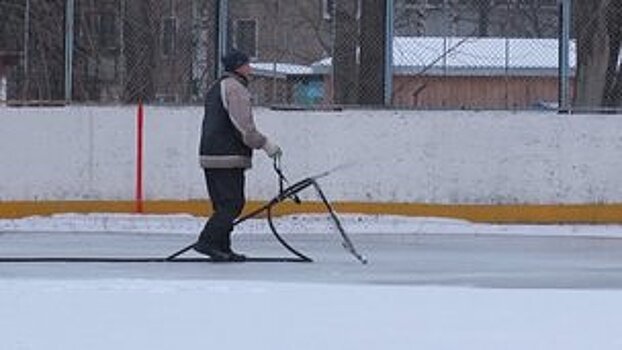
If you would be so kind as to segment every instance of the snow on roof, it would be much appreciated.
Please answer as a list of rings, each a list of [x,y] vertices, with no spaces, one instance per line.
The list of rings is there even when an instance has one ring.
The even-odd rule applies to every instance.
[[[283,77],[287,75],[306,75],[313,74],[312,68],[309,66],[296,64],[286,63],[260,62],[252,62],[251,66],[254,72],[254,75],[267,76],[279,76]]]
[[[397,74],[417,74],[424,73],[428,75],[443,74],[460,74],[477,72],[487,74],[527,74],[531,73],[546,74],[557,74],[558,64],[558,39],[514,38],[441,37],[395,37],[393,43],[393,65]],[[314,72],[325,73],[332,64],[332,58],[327,58],[312,64]],[[570,67],[574,68],[576,64],[576,46],[574,40],[570,44]]]
[[[393,65],[396,74],[411,75],[417,74],[434,75],[462,75],[473,74],[496,75],[557,75],[559,62],[558,55],[558,39],[526,38],[455,37],[395,37],[393,43]],[[329,73],[332,63],[332,58],[328,57],[309,66],[305,65],[287,63],[255,62],[251,63],[255,75],[264,76],[275,76],[284,78],[289,75],[300,75],[325,74]],[[570,53],[570,66],[572,70],[576,67],[576,43],[572,40],[569,45]]]

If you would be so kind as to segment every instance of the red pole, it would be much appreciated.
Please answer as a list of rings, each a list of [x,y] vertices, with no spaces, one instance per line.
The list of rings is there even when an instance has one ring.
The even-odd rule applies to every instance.
[[[142,100],[139,100],[138,104],[137,119],[137,134],[136,157],[136,176],[135,199],[135,213],[143,213],[143,138],[144,116]]]

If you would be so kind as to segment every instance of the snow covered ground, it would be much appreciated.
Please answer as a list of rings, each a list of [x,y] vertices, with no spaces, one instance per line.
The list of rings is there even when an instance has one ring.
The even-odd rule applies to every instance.
[[[198,263],[176,264],[123,264],[1,263],[0,273],[0,349],[16,349],[276,349],[622,349],[622,226],[513,226],[476,224],[447,219],[358,216],[342,216],[343,223],[357,247],[371,262],[362,266],[344,251],[326,216],[288,216],[277,220],[277,225],[291,244],[316,259],[313,264],[216,264]],[[78,215],[72,214],[0,221],[0,257],[41,256],[163,256],[193,241],[204,220],[188,216]],[[235,247],[245,253],[261,256],[282,256],[287,254],[271,237],[264,220],[251,220],[236,228]]]

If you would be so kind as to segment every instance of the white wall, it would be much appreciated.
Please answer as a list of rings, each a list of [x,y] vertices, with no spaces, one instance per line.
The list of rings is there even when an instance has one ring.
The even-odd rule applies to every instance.
[[[356,201],[451,203],[579,203],[622,202],[622,118],[615,116],[570,116],[544,112],[462,112],[353,110],[341,112],[283,112],[255,109],[257,124],[284,148],[283,163],[290,178],[294,180],[346,163],[354,164],[322,180],[323,187],[330,199]],[[136,107],[67,107],[63,108],[0,108],[0,200],[131,199],[134,193]],[[193,199],[206,197],[201,171],[198,167],[197,154],[202,107],[171,108],[146,106],[145,135],[145,190],[147,199]],[[249,173],[247,191],[250,199],[267,199],[276,192],[277,184],[268,159],[260,151],[255,158],[255,167]]]

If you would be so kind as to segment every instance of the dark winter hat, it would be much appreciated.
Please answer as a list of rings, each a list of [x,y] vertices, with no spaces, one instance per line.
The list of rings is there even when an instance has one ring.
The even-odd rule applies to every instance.
[[[249,56],[240,51],[236,50],[232,50],[226,55],[222,58],[222,62],[224,66],[225,71],[231,72],[244,65],[250,62]]]

